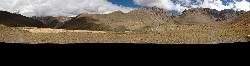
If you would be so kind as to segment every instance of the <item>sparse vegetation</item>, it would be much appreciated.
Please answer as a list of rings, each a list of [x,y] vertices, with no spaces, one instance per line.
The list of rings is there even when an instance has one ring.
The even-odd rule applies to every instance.
[[[210,10],[204,10],[202,9],[194,12],[190,11],[186,11],[183,15],[175,16],[174,17],[161,9],[153,7],[153,8],[132,11],[128,13],[124,13],[116,12],[109,14],[94,14],[96,15],[89,14],[81,15],[73,18],[62,23],[56,26],[57,29],[35,28],[30,28],[26,30],[20,28],[5,26],[7,22],[3,21],[5,25],[0,25],[0,42],[15,42],[38,43],[97,43],[95,42],[104,43],[160,43],[158,44],[167,43],[174,43],[172,44],[186,43],[190,44],[197,43],[223,43],[244,42],[249,41],[250,37],[245,37],[250,34],[249,21],[248,15],[244,15],[243,17],[238,18],[232,23],[227,23],[221,22],[221,24],[214,23],[212,22],[219,21],[223,21],[225,17],[217,17],[221,19],[214,19],[215,15],[208,13]],[[22,23],[27,17],[23,18],[19,18],[16,21],[21,20]],[[211,10],[211,12],[215,13],[218,11]],[[25,25],[26,23],[22,27],[31,27]],[[15,20],[10,23],[16,23]],[[229,14],[230,17],[233,16]],[[11,16],[16,16],[15,14]],[[20,17],[24,17],[22,16],[18,15]],[[54,25],[50,27],[55,27]],[[3,16],[1,20],[3,20]],[[130,31],[132,32],[125,32]]]
[[[128,30],[128,28],[127,30],[125,26],[120,26],[116,28],[115,27],[114,32],[124,32]]]
[[[172,29],[165,28],[165,31],[157,32],[146,33],[142,32],[132,32],[128,33],[124,32],[120,33],[114,32],[116,31],[112,29],[108,29],[104,30],[108,33],[99,33],[79,32],[71,32],[51,33],[36,33],[24,32],[20,32],[20,30],[14,30],[4,31],[6,32],[1,31],[2,35],[2,37],[0,37],[0,41],[3,41],[8,42],[12,40],[17,40],[21,39],[16,37],[17,36],[22,36],[23,40],[24,41],[32,43],[52,43],[50,42],[57,43],[90,43],[94,42],[94,43],[98,42],[103,43],[121,43],[119,42],[126,43],[175,43],[186,43],[190,44],[195,43],[218,43],[243,42],[247,41],[245,38],[249,31],[244,30],[240,30],[236,28],[234,29],[223,28],[217,29],[215,31],[215,27],[213,28],[207,28],[206,26],[196,25],[192,26],[188,26],[182,25],[184,26],[179,25],[179,27],[175,27]],[[123,29],[125,28],[123,27],[119,27]],[[169,28],[173,28],[174,27],[169,27]]]
[[[113,29],[106,29],[103,31],[109,32],[113,32]]]

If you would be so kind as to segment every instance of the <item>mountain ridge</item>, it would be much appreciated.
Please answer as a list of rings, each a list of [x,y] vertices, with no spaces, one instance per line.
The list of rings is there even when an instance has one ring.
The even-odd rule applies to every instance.
[[[124,27],[129,30],[140,30],[146,27],[156,27],[158,26],[176,24],[185,25],[214,24],[223,23],[221,24],[227,23],[236,22],[235,19],[240,16],[246,13],[247,12],[241,11],[235,11],[231,9],[221,10],[223,11],[218,11],[214,9],[204,8],[194,8],[183,11],[181,15],[175,15],[169,11],[165,10],[164,9],[155,7],[145,8],[142,7],[135,10],[133,10],[127,13],[124,13],[120,11],[116,11],[109,14],[94,14],[82,13],[75,17],[68,17],[64,16],[54,17],[50,16],[42,17],[27,17],[20,15],[12,13],[8,13],[7,11],[1,11],[1,14],[6,14],[1,16],[2,23],[7,23],[2,20],[6,20],[6,16],[10,16],[10,15],[14,16],[21,17],[20,21],[29,21],[29,20],[33,21],[35,25],[32,25],[32,27],[43,27],[50,28],[69,29],[73,28],[76,29],[95,29],[95,27],[87,28],[82,26],[99,26],[100,28],[111,29],[115,29],[119,27]],[[15,21],[15,19],[11,17],[7,17],[10,21],[14,19]],[[24,22],[24,26],[26,26],[27,22]],[[23,23],[21,22],[17,22],[21,24]],[[74,25],[80,25],[78,26],[72,26]],[[90,25],[85,25],[88,23]],[[14,21],[13,24],[15,24]],[[70,27],[72,28],[67,28]],[[102,29],[97,29],[100,30]]]
[[[12,13],[5,11],[0,11],[0,24],[2,24],[9,27],[45,27],[45,25],[41,22],[38,20],[33,19],[29,17],[24,16],[20,14]]]

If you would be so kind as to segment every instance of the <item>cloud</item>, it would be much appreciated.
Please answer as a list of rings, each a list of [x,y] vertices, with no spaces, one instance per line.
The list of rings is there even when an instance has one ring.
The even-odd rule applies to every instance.
[[[0,10],[8,11],[22,14],[26,16],[75,16],[83,12],[88,13],[98,13],[103,14],[110,13],[114,11],[118,11],[119,10],[124,12],[128,12],[134,9],[132,8],[126,7],[115,5],[117,4],[112,4],[112,3],[106,0],[1,0],[0,5]]]
[[[138,5],[150,7],[155,6],[166,9],[167,10],[174,10],[180,12],[184,11],[185,9],[196,8],[208,8],[215,9],[221,11],[219,10],[229,9],[240,10],[249,11],[250,9],[250,3],[248,1],[244,0],[132,0]],[[228,5],[226,5],[222,3],[226,3]]]
[[[0,10],[8,11],[14,13],[19,13],[26,16],[75,16],[79,14],[84,12],[87,13],[94,13],[105,14],[110,13],[114,11],[118,11],[119,10],[125,12],[125,13],[130,11],[134,9],[129,7],[119,6],[110,2],[106,0],[1,0],[0,5]],[[209,8],[218,10],[229,9],[240,10],[249,11],[250,9],[250,3],[246,0],[132,0],[138,5],[150,7],[155,6],[166,9],[167,10],[174,10],[180,12],[184,11],[185,9],[196,8],[200,7],[203,8]],[[225,6],[225,1],[228,1]]]
[[[250,9],[250,3],[245,0],[244,0],[240,2],[236,2],[235,4],[235,8],[236,10],[240,10],[249,11]]]
[[[137,5],[148,6],[154,6],[152,5],[159,2],[159,0],[133,0]]]

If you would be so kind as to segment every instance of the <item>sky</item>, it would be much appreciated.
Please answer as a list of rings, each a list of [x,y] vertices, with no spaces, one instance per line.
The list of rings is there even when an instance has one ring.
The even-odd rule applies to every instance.
[[[140,6],[135,4],[133,1],[134,0],[107,0],[109,1],[115,4],[116,4],[129,7],[140,7]],[[223,4],[223,5],[227,5],[231,2],[233,2],[233,0],[221,0]],[[173,2],[177,2],[179,0],[172,0]],[[250,2],[250,0],[245,0],[249,2]],[[195,1],[196,0],[194,0],[194,1]]]
[[[121,5],[127,7],[131,7],[136,8],[140,6],[138,5],[137,5],[132,1],[134,0],[108,0],[108,1],[113,3],[114,4]]]
[[[18,13],[28,17],[33,16],[75,16],[81,13],[91,13],[106,14],[111,13],[115,11],[121,11],[125,13],[129,12],[143,6],[144,7],[151,7],[155,6],[167,10],[182,13],[184,10],[192,8],[209,8],[218,10],[218,11],[226,9],[232,9],[237,11],[240,10],[249,11],[250,9],[250,0],[0,0],[0,10],[7,11],[14,13]]]

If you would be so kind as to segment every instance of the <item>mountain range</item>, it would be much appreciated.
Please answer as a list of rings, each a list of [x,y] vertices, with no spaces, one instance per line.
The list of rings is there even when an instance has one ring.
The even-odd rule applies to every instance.
[[[131,11],[128,13],[124,13],[120,11],[116,11],[112,13],[108,14],[94,14],[82,13],[75,17],[68,17],[64,16],[54,17],[50,16],[42,17],[26,17],[19,14],[12,13],[5,11],[0,11],[0,24],[11,27],[29,27],[50,28],[62,29],[81,30],[122,30],[122,29],[127,30],[141,30],[145,28],[146,27],[154,27],[165,26],[173,24],[178,25],[209,25],[226,24],[237,26],[249,26],[250,20],[249,21],[250,12],[240,11],[235,11],[231,9],[224,10],[220,11],[214,10],[216,9],[202,8],[194,8],[183,11],[180,15],[177,15],[173,14],[169,11],[160,8],[154,7],[150,7],[152,8],[140,8],[136,10]]]
[[[196,43],[221,43],[244,42],[249,41],[250,29],[250,11],[247,12],[243,11],[237,11],[229,9],[218,11],[214,9],[204,8],[194,8],[186,10],[179,14],[174,14],[170,11],[155,7],[148,8],[139,8],[124,14],[122,11],[117,11],[107,14],[93,14],[83,13],[78,15],[74,17],[60,16],[56,17],[50,16],[37,17],[37,16],[32,17],[28,17],[18,14],[12,13],[5,11],[0,11],[0,42],[37,43],[91,43],[95,42],[106,43],[157,43],[161,44],[166,43],[172,43],[176,44],[185,43],[191,44]]]

